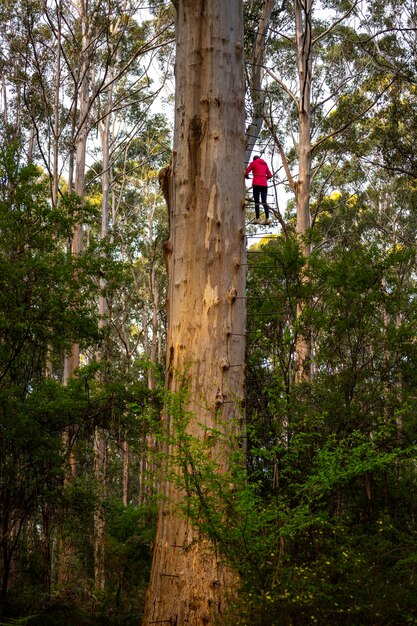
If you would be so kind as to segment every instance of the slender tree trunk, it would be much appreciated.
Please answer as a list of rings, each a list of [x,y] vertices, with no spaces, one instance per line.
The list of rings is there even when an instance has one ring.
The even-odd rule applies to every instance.
[[[71,130],[69,144],[68,167],[68,191],[71,195],[74,189],[74,178],[75,156],[75,145],[76,123],[78,106],[77,103],[77,98],[75,95],[74,98],[73,109],[71,117]],[[70,244],[68,247],[70,248]]]
[[[55,87],[53,113],[53,148],[52,175],[50,180],[51,196],[52,205],[55,209],[58,205],[59,181],[59,164],[60,106],[61,65],[61,14],[62,6],[60,0],[57,4],[56,52],[55,75]],[[52,357],[52,353],[50,345],[47,346],[45,365],[45,378],[51,379],[53,375]],[[32,141],[29,141],[29,150],[30,158],[32,161],[33,148]]]
[[[95,475],[100,492],[98,505],[94,513],[94,569],[95,587],[104,591],[106,578],[105,573],[105,543],[106,531],[105,514],[101,499],[106,497],[107,456],[107,437],[102,429],[96,427],[95,432],[94,443],[95,465],[94,463]]]
[[[190,398],[187,408],[193,415],[187,428],[190,435],[203,439],[207,428],[222,426],[233,440],[241,414],[244,390],[245,328],[245,286],[244,195],[243,175],[244,147],[243,18],[242,0],[179,0],[176,5],[176,101],[173,164],[173,182],[170,211],[170,239],[166,246],[169,282],[167,357],[167,390],[177,393],[187,375]],[[190,520],[179,514],[175,505],[186,497],[185,493],[166,480],[161,487],[165,499],[160,506],[150,585],[143,624],[210,625],[225,612],[228,594],[236,584],[236,577],[223,562],[209,541],[205,541],[192,526]],[[221,455],[225,468],[229,467],[231,450],[213,441],[213,456]],[[175,428],[171,417],[166,410],[163,419],[165,431],[173,433]]]
[[[263,67],[265,51],[268,37],[268,29],[270,22],[273,9],[277,0],[265,0],[258,26],[258,30],[252,55],[251,66],[250,89],[252,105],[252,115],[246,131],[245,165],[249,163],[252,152],[261,131],[264,119],[265,97],[265,93],[263,89],[263,80],[264,72]]]
[[[311,17],[312,0],[295,0],[295,9],[297,63],[300,88],[298,110],[299,132],[299,177],[296,187],[296,195],[297,217],[296,230],[300,240],[302,250],[307,262],[310,254],[310,245],[307,240],[308,232],[311,226],[310,203],[311,169],[312,158],[311,143],[311,86],[312,64]],[[296,382],[309,381],[311,377],[311,363],[312,351],[311,338],[308,332],[302,331],[298,336],[296,344]],[[297,318],[301,317],[306,303],[300,300],[297,307]]]
[[[2,82],[3,104],[3,119],[4,127],[7,129],[9,123],[8,118],[8,109],[7,88],[5,76],[5,75],[6,74],[2,73]]]
[[[89,91],[91,54],[90,47],[90,40],[91,36],[89,26],[88,3],[81,0],[78,7],[82,32],[82,46],[80,56],[79,80],[78,86],[78,127],[75,133],[75,169],[74,192],[83,200],[85,193],[85,175],[87,142],[89,130],[88,118],[90,109]],[[73,344],[71,352],[71,356],[65,359],[64,368],[64,383],[73,375],[75,370],[79,365],[79,345]],[[83,248],[83,224],[77,224],[73,233],[72,254],[80,254]],[[72,174],[73,168],[71,147],[70,152],[70,191],[72,191]]]
[[[33,161],[33,155],[34,151],[36,134],[36,130],[34,124],[32,123],[31,125],[29,138],[28,145],[27,157],[28,163],[32,163]]]
[[[74,575],[74,571],[75,551],[65,532],[62,520],[59,525],[59,531],[58,548],[56,552],[57,560],[57,581],[59,586],[64,589]],[[66,468],[64,479],[64,487],[68,486],[74,479],[76,475],[76,463],[73,449],[74,441],[73,430],[70,426],[64,430],[63,437],[63,443],[64,449],[68,450],[68,465]],[[61,512],[62,515],[66,514]]]
[[[106,578],[105,573],[105,550],[106,526],[105,513],[102,500],[106,495],[107,453],[107,438],[104,430],[96,426],[94,441],[95,463],[95,473],[98,487],[102,490],[99,495],[99,499],[94,516],[94,561],[95,587],[104,591]],[[108,89],[106,106],[107,112],[99,126],[101,142],[103,167],[102,176],[102,200],[101,241],[107,241],[109,234],[109,208],[110,192],[109,183],[111,134],[110,130],[113,84]],[[105,293],[107,283],[105,277],[100,277],[99,314],[99,328],[104,329],[108,322],[108,314],[107,299]],[[104,362],[106,368],[106,362],[109,357],[109,352],[106,341],[104,351],[97,355],[97,360]],[[101,372],[102,378],[106,373]]]
[[[157,363],[157,354],[158,332],[158,320],[159,298],[159,293],[156,278],[156,259],[153,257],[152,262],[150,280],[150,285],[152,301],[152,335],[151,339],[150,362],[151,366],[148,371],[148,385],[151,390],[155,388],[154,375],[154,369]]]
[[[61,71],[61,2],[58,2],[57,9],[56,57],[54,111],[53,134],[53,155],[52,178],[52,203],[55,208],[58,203],[59,177],[58,178],[59,148],[59,121],[60,99]]]
[[[90,59],[91,54],[90,47],[90,37],[88,7],[88,2],[80,1],[78,6],[82,35],[82,46],[80,58],[78,93],[78,127],[75,135],[75,152],[76,156],[75,169],[74,191],[83,200],[85,193],[85,176],[87,141],[89,129],[88,122],[88,116],[90,108],[89,93]],[[58,580],[61,586],[69,584],[75,575],[74,565],[75,561],[75,549],[61,528],[59,559],[59,567]],[[75,343],[71,347],[71,354],[64,359],[63,383],[67,384],[69,379],[74,376],[75,370],[79,367],[80,359],[79,345]],[[79,223],[75,226],[71,247],[72,254],[76,255],[81,253],[83,249],[83,225]],[[72,445],[69,456],[69,467],[64,480],[69,484],[76,474],[76,464]],[[64,435],[64,442],[74,440],[71,425]],[[72,153],[73,147],[70,147],[70,171],[69,190],[72,191]],[[73,118],[74,125],[76,120]]]
[[[127,506],[129,502],[129,445],[125,438],[122,442],[122,501],[124,506]]]
[[[43,578],[45,593],[46,593],[45,604],[47,603],[51,590],[52,563],[51,542],[51,510],[48,502],[44,502],[42,506],[42,517],[41,540],[41,545],[43,561],[42,565],[43,567]]]
[[[149,283],[152,306],[151,335],[150,342],[148,342],[148,351],[150,366],[148,369],[148,387],[151,391],[155,389],[154,371],[157,363],[158,328],[159,293],[156,272],[157,267],[156,250],[155,242],[153,240],[153,220],[155,209],[155,205],[151,213],[150,211],[148,229],[149,233],[149,244],[152,249],[150,261],[151,265],[150,270]],[[155,464],[155,452],[158,446],[155,436],[151,433],[145,433],[143,440],[141,467],[141,492],[142,498],[141,502],[145,502],[150,497],[154,496],[157,489],[157,483],[154,478],[157,476],[157,468]]]

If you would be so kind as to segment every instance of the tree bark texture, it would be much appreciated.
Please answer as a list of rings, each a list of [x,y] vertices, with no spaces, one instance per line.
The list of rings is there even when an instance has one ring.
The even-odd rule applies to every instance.
[[[302,238],[307,233],[311,226],[310,207],[311,165],[312,160],[311,137],[311,95],[312,61],[311,14],[311,0],[296,0],[295,5],[296,38],[297,54],[297,61],[299,80],[299,104],[298,108],[299,128],[299,177],[296,196],[297,208],[297,232]],[[309,256],[310,246],[305,243],[303,249],[305,255]]]
[[[171,187],[165,195],[170,205],[170,238],[165,248],[169,277],[167,357],[167,390],[174,392],[180,390],[186,374],[190,401],[186,408],[193,414],[186,431],[195,437],[203,438],[208,429],[221,427],[232,436],[241,417],[244,392],[245,324],[245,256],[243,163],[245,146],[244,131],[243,30],[242,0],[179,0],[176,4],[176,100],[174,146]],[[228,593],[236,582],[235,576],[223,562],[212,544],[192,527],[190,521],[177,512],[176,503],[185,498],[185,494],[166,479],[161,489],[164,499],[160,507],[149,592],[143,624],[210,625],[224,613]],[[233,443],[224,450],[224,444],[213,443],[213,455],[219,456],[221,445],[223,467],[227,469]],[[165,432],[173,432],[172,416],[166,410],[163,417]]]

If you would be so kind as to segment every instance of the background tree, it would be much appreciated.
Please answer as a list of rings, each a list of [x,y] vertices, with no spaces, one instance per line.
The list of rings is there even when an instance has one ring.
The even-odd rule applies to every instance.
[[[71,411],[48,420],[48,407],[62,398],[59,386],[45,380],[46,365],[52,347],[56,366],[74,338],[87,345],[98,342],[97,317],[89,298],[94,286],[94,270],[87,259],[70,261],[62,246],[81,211],[80,205],[64,202],[61,211],[51,211],[48,205],[48,184],[35,165],[19,166],[21,147],[11,145],[1,153],[1,195],[2,323],[1,340],[2,362],[1,384],[2,394],[2,501],[4,505],[2,524],[2,568],[3,574],[2,609],[4,613],[12,557],[25,524],[42,508],[46,500],[53,506],[57,506],[55,493],[60,476],[60,465],[64,460],[59,439]],[[47,580],[50,563],[44,563],[42,580]],[[43,405],[36,410],[36,402]]]

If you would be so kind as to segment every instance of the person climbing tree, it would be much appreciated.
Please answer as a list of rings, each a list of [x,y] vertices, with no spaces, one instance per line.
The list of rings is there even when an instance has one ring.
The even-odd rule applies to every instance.
[[[253,172],[253,180],[252,184],[255,207],[255,213],[256,217],[254,221],[255,225],[260,223],[259,200],[261,198],[265,213],[265,225],[272,223],[269,217],[269,207],[267,203],[267,180],[273,178],[266,162],[259,156],[254,156],[252,161],[247,168],[245,174],[245,178],[249,179],[249,173]]]

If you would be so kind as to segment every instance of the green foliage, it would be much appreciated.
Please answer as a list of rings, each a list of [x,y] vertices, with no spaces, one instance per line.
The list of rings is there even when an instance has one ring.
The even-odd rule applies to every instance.
[[[416,324],[414,260],[414,246],[368,244],[375,226],[359,199],[340,196],[328,205],[332,218],[344,225],[351,219],[342,244],[321,246],[318,229],[315,250],[309,259],[306,282],[301,280],[302,261],[296,240],[280,237],[250,250],[248,285],[248,357],[247,430],[248,452],[246,468],[233,425],[205,429],[202,438],[192,437],[188,425],[192,415],[184,409],[187,399],[186,382],[182,392],[167,403],[176,430],[171,442],[172,478],[187,494],[180,508],[208,536],[241,577],[240,599],[230,609],[229,624],[272,626],[315,624],[358,626],[415,623],[417,510],[414,495],[417,483],[415,468],[417,422],[415,418]],[[297,332],[310,330],[314,338],[315,376],[311,383],[294,384],[295,343]],[[224,471],[224,450],[236,450],[230,471]],[[296,304],[301,298],[308,303],[301,318],[296,319]]]
[[[415,573],[417,529],[414,522],[416,510],[413,494],[416,487],[414,467],[415,447],[399,444],[395,425],[382,423],[372,438],[357,431],[343,437],[327,434],[324,419],[322,428],[312,433],[311,425],[304,423],[303,429],[293,435],[288,446],[256,450],[257,454],[270,458],[273,453],[279,469],[279,488],[276,494],[263,492],[262,481],[256,481],[242,469],[242,459],[237,458],[231,472],[225,474],[219,461],[214,461],[206,444],[185,433],[186,418],[176,436],[177,464],[183,469],[183,482],[188,496],[181,509],[208,536],[240,575],[242,584],[240,602],[231,609],[230,623],[251,625],[332,624],[362,625],[367,624],[412,623],[415,618]],[[205,440],[221,437],[219,430],[207,432]]]
[[[156,506],[154,502],[140,506],[129,505],[125,507],[116,499],[106,501],[106,516],[108,527],[108,562],[110,566],[109,588],[112,589],[111,602],[118,608],[124,607],[124,611],[135,597],[137,611],[138,596],[143,599],[143,595],[146,589],[150,569],[151,557],[151,546],[155,532],[156,514]]]
[[[0,153],[0,177],[2,181],[0,197],[0,352],[1,362],[0,379],[5,383],[27,389],[43,376],[48,351],[61,359],[73,340],[84,344],[98,341],[97,316],[91,295],[96,291],[93,269],[88,254],[76,258],[67,254],[65,247],[69,232],[77,219],[89,219],[79,202],[75,202],[73,197],[63,201],[59,210],[51,209],[47,200],[48,188],[37,167],[33,165],[18,167],[18,146],[8,146]]]
[[[85,609],[97,610],[97,601],[87,589],[94,577],[93,530],[95,513],[102,504],[103,492],[94,475],[94,457],[91,442],[96,427],[106,430],[110,448],[119,449],[121,436],[130,442],[132,450],[145,454],[140,446],[161,405],[157,389],[150,391],[146,382],[150,364],[145,358],[137,362],[130,375],[105,360],[99,363],[92,361],[63,386],[61,380],[63,358],[75,341],[85,351],[100,347],[107,334],[99,331],[96,299],[99,292],[97,276],[104,271],[109,278],[109,292],[114,295],[122,282],[119,262],[114,251],[105,260],[102,247],[93,243],[76,257],[67,252],[67,244],[76,223],[93,224],[97,216],[95,208],[73,195],[63,195],[57,208],[52,208],[49,201],[49,183],[35,165],[20,166],[20,146],[5,145],[0,154],[0,294],[0,441],[1,557],[2,587],[1,610],[16,618],[20,614],[36,612],[46,604],[51,588],[51,547],[54,535],[71,546],[74,557],[67,574],[73,576],[71,590],[60,587],[61,598],[73,603],[83,599]],[[140,611],[149,564],[149,536],[133,539],[133,527],[139,519],[132,514],[125,547],[117,536],[109,539],[108,561],[118,564],[110,583],[114,592],[108,593],[110,609]],[[115,453],[106,478],[110,492],[117,494],[120,487],[120,454]],[[151,534],[153,515],[148,507],[145,531]],[[69,456],[76,467],[76,476],[68,481]],[[56,619],[64,619],[65,606],[56,611]],[[159,373],[155,366],[153,376],[156,388]],[[86,614],[76,623],[88,623]],[[130,495],[136,496],[133,480]],[[132,473],[138,469],[132,459]],[[11,562],[16,564],[11,577]]]

